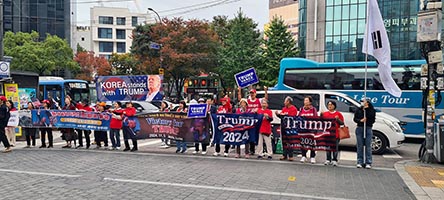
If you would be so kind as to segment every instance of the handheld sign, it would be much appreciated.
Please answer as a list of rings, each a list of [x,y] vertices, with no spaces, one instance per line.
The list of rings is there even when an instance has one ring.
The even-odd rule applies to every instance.
[[[188,118],[205,118],[207,113],[207,104],[190,104],[188,110],[188,115],[187,113]]]
[[[244,71],[235,74],[235,79],[238,86],[238,87],[243,88],[253,85],[259,82],[259,81],[258,77],[254,68],[251,68]]]

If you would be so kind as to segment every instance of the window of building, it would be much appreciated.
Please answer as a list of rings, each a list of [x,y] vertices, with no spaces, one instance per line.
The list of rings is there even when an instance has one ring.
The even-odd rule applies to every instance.
[[[113,42],[99,42],[99,52],[113,52]]]
[[[119,39],[126,39],[126,30],[124,29],[116,29],[116,38]]]
[[[113,17],[99,16],[99,24],[111,24],[112,26],[113,22]]]
[[[82,36],[81,41],[85,41],[85,38],[83,37]]]
[[[98,38],[105,38],[112,39],[112,28],[98,28]]]
[[[126,51],[126,46],[125,42],[117,42],[117,52],[120,53],[125,53]]]
[[[124,17],[117,17],[116,20],[117,25],[125,25],[126,23],[126,18]]]
[[[138,22],[138,17],[137,16],[133,16],[132,19],[132,25],[133,27],[137,26]]]

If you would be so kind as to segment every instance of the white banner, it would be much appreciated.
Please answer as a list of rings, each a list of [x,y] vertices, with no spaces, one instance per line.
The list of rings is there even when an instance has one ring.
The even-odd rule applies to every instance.
[[[15,127],[18,126],[19,122],[19,116],[20,118],[19,111],[10,111],[10,116],[7,126]]]

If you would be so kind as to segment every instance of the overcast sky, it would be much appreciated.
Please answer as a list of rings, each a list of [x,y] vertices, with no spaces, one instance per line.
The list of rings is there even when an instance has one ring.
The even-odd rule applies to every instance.
[[[227,15],[230,19],[234,17],[240,7],[245,15],[253,19],[258,25],[258,29],[262,30],[264,25],[268,20],[268,0],[103,0],[103,5],[107,7],[120,7],[129,8],[132,12],[145,13],[147,12],[147,8],[152,8],[158,12],[161,17],[181,17],[185,19],[194,18],[211,20],[213,16],[220,15]],[[77,25],[90,25],[90,7],[99,6],[100,0],[77,0]],[[151,13],[153,17],[157,16],[153,13]]]

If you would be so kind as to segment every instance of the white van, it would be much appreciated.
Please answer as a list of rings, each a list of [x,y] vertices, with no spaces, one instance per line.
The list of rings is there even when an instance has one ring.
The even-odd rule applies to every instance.
[[[303,101],[305,96],[311,96],[313,99],[313,106],[318,110],[318,114],[327,111],[327,102],[331,100],[336,102],[337,106],[336,110],[342,113],[345,119],[345,123],[349,128],[351,138],[342,140],[340,141],[340,145],[347,146],[356,146],[355,130],[357,126],[353,119],[355,111],[360,107],[360,103],[345,94],[331,91],[315,90],[268,90],[269,109],[273,110],[274,120],[272,121],[273,127],[273,135],[279,135],[279,131],[280,119],[274,114],[276,110],[281,110],[283,106],[285,97],[289,96],[293,98],[293,103],[298,109],[303,106]],[[400,125],[400,121],[394,117],[384,112],[376,112],[376,121],[373,127],[373,131],[372,150],[374,154],[383,154],[386,149],[399,147],[402,142],[405,138],[404,134]],[[262,98],[264,95],[264,91],[257,91],[257,98]]]

